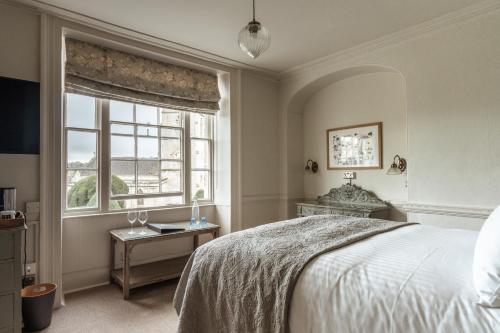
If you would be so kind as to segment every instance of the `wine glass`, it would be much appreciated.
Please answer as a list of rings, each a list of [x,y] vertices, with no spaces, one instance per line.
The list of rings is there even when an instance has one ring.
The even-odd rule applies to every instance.
[[[133,228],[133,225],[137,219],[138,218],[137,213],[136,211],[128,211],[127,215],[127,219],[130,224],[131,224],[131,228],[128,234],[135,234],[135,232]]]
[[[141,211],[139,211],[138,218],[139,221],[143,227],[142,231],[140,233],[141,235],[145,235],[147,233],[144,230],[144,225],[147,221],[148,217],[148,215],[147,211],[143,210]]]

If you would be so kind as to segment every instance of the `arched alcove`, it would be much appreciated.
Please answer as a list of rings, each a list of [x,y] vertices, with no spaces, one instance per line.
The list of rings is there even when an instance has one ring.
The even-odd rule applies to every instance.
[[[406,82],[402,73],[393,68],[376,65],[365,65],[345,68],[320,76],[297,88],[285,104],[283,119],[285,120],[283,142],[282,188],[286,198],[283,203],[282,211],[288,218],[295,215],[295,201],[299,198],[310,197],[321,194],[329,187],[339,186],[343,181],[341,177],[342,172],[326,170],[326,129],[377,121],[387,122],[384,146],[384,169],[368,171],[358,171],[358,184],[382,193],[382,199],[397,201],[407,201],[407,190],[405,186],[406,177],[385,176],[385,169],[396,153],[405,155],[407,151],[406,96]],[[307,158],[312,158],[320,162],[320,171],[316,174],[305,174],[304,165]]]

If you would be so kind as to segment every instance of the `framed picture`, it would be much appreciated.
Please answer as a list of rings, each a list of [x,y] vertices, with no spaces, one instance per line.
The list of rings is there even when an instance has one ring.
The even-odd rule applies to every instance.
[[[379,169],[383,168],[382,155],[382,122],[373,123],[344,127],[336,128],[327,130],[327,167],[329,170],[342,169]]]

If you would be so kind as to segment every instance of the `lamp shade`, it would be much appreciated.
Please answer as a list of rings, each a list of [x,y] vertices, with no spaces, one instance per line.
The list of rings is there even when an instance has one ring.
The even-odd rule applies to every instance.
[[[247,24],[240,32],[238,36],[238,43],[242,51],[254,59],[256,58],[265,51],[269,48],[271,40],[271,35],[269,30],[256,21],[254,20]]]
[[[389,169],[387,171],[387,175],[401,175],[402,173],[402,172],[394,162]]]

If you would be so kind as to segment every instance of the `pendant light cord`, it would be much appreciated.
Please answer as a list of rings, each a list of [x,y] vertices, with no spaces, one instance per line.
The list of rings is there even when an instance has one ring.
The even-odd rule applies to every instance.
[[[253,0],[253,21],[255,21],[255,0]]]

